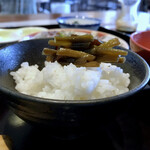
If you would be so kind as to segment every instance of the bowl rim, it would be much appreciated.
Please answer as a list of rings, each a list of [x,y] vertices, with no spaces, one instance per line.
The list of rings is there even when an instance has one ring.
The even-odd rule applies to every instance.
[[[146,51],[150,51],[150,48],[148,48],[140,44],[134,40],[134,36],[138,34],[147,33],[145,32],[150,32],[150,31],[138,31],[133,33],[132,33],[130,37],[130,40],[135,44],[140,47],[144,50]]]
[[[84,27],[99,26],[101,24],[101,20],[97,18],[93,18],[82,16],[63,16],[65,17],[61,17],[57,18],[57,20],[58,24],[70,27]],[[69,24],[64,22],[60,22],[62,19],[63,21],[69,19],[75,19],[73,18],[81,19],[85,19],[97,21],[97,23],[91,24],[81,24],[83,25],[79,24]]]
[[[109,103],[113,101],[117,101],[121,99],[121,100],[136,93],[137,92],[141,89],[145,87],[148,82],[150,78],[150,69],[148,64],[141,56],[134,52],[129,49],[122,48],[127,51],[133,54],[134,56],[139,58],[145,67],[146,72],[144,80],[137,86],[133,89],[126,92],[125,93],[110,97],[96,99],[84,100],[64,100],[54,99],[42,98],[28,95],[21,93],[20,93],[16,90],[15,92],[8,89],[5,87],[1,87],[0,85],[0,91],[4,93],[9,95],[9,96],[13,97],[12,99],[16,98],[21,100],[24,101],[34,102],[50,104],[70,105],[92,105],[96,104]],[[42,39],[37,39],[40,40],[44,40]],[[27,41],[22,41],[25,42],[29,42]],[[14,45],[18,43],[13,44]],[[20,43],[22,43],[21,41]]]

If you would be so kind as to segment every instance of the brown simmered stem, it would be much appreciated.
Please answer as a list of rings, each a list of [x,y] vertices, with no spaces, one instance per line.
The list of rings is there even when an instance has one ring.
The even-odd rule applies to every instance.
[[[73,43],[69,41],[57,41],[57,42],[53,40],[49,40],[48,44],[52,46],[61,47],[74,49],[79,50],[85,50],[89,48],[91,43],[91,42],[76,43]]]
[[[43,55],[46,55],[46,61],[49,61],[54,62],[56,57],[56,53],[57,51],[53,49],[48,48],[44,48],[42,52]]]
[[[98,47],[94,47],[91,51],[92,54],[99,55],[104,54],[113,55],[111,56],[116,55],[121,55],[125,56],[129,53],[126,51],[112,48],[108,48],[102,47],[96,46]]]
[[[57,42],[53,40],[49,40],[48,43],[49,45],[53,46],[62,47],[60,46],[64,47],[69,48],[72,46],[72,42],[68,41],[57,41]]]
[[[56,53],[57,51],[53,49],[48,48],[44,48],[42,52],[42,55],[56,55]]]
[[[88,61],[92,61],[97,57],[91,54],[86,53],[81,51],[78,51],[70,49],[65,48],[61,48],[61,49],[57,51],[56,55],[65,56],[69,57],[78,58],[82,57]]]
[[[112,38],[114,39],[110,39],[109,41],[102,43],[99,47],[107,48],[111,48],[119,45],[120,43],[118,39],[116,38]]]
[[[54,37],[54,40],[55,42],[60,41],[68,41],[74,43],[82,43],[86,42],[84,43],[88,42],[92,42],[94,39],[92,35],[88,34],[84,35],[74,36],[68,36],[62,37],[58,36]]]

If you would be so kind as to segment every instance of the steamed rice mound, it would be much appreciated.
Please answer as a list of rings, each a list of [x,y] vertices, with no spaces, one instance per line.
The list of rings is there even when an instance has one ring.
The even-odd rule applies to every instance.
[[[129,74],[127,73],[123,73],[122,69],[116,66],[109,63],[100,63],[100,67],[94,68],[79,67],[79,68],[72,64],[70,64],[67,66],[62,66],[56,62],[45,62],[45,67],[40,71],[36,65],[29,66],[28,62],[21,63],[21,68],[14,72],[9,73],[13,76],[16,83],[16,90],[22,93],[34,96],[51,99],[72,100],[80,100],[93,99],[109,97],[121,94],[129,91],[128,87],[130,83]]]

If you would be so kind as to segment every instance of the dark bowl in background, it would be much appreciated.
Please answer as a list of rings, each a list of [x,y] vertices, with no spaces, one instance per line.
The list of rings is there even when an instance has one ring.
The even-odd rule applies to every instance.
[[[97,18],[91,18],[83,16],[64,16],[66,17],[61,17],[57,18],[57,21],[60,27],[63,28],[76,28],[85,29],[94,30],[98,30],[99,26],[100,28],[101,20]],[[71,20],[74,19],[74,22],[72,23],[69,22],[68,24],[68,21]],[[81,22],[82,20],[82,24]]]
[[[57,136],[64,135],[62,136],[67,136],[71,134],[75,134],[78,135],[88,131],[92,130],[97,127],[102,123],[103,123],[107,120],[111,119],[113,115],[122,111],[122,108],[126,106],[130,100],[130,97],[140,91],[148,83],[150,74],[148,65],[142,57],[131,51],[125,49],[128,53],[125,64],[116,64],[123,68],[124,72],[130,73],[130,77],[131,83],[129,87],[130,91],[120,95],[107,98],[91,100],[67,100],[45,99],[31,96],[19,93],[15,89],[15,83],[13,79],[10,75],[10,71],[17,70],[20,66],[21,63],[27,61],[31,65],[38,64],[41,69],[44,65],[45,57],[41,53],[44,47],[48,47],[48,39],[40,39],[38,40],[34,40],[26,41],[14,44],[4,48],[0,50],[0,91],[8,96],[9,96],[9,106],[13,109],[14,113],[24,120],[33,124],[47,127],[51,129],[53,134]]]

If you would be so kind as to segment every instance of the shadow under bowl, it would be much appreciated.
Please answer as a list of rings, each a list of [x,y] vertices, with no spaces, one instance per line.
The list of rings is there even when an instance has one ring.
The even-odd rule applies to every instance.
[[[11,108],[13,109],[14,113],[24,120],[31,123],[35,125],[40,125],[45,126],[52,129],[53,133],[58,135],[63,134],[70,134],[70,132],[74,132],[76,134],[80,134],[82,129],[82,132],[91,130],[98,126],[102,123],[112,118],[112,116],[121,111],[123,106],[125,108],[125,103],[130,101],[129,97],[130,97],[145,87],[149,79],[149,67],[145,60],[135,53],[129,50],[123,49],[128,52],[125,63],[116,65],[121,67],[125,72],[130,74],[131,83],[129,87],[130,91],[120,95],[101,99],[87,100],[68,100],[46,99],[40,98],[27,95],[20,93],[15,90],[15,83],[10,73],[12,71],[17,70],[22,62],[29,62],[30,66],[35,64],[39,65],[40,69],[44,66],[45,57],[41,53],[44,47],[48,47],[48,39],[40,39],[38,40],[34,40],[26,41],[14,44],[4,48],[0,50],[0,91],[9,96],[8,100]]]

